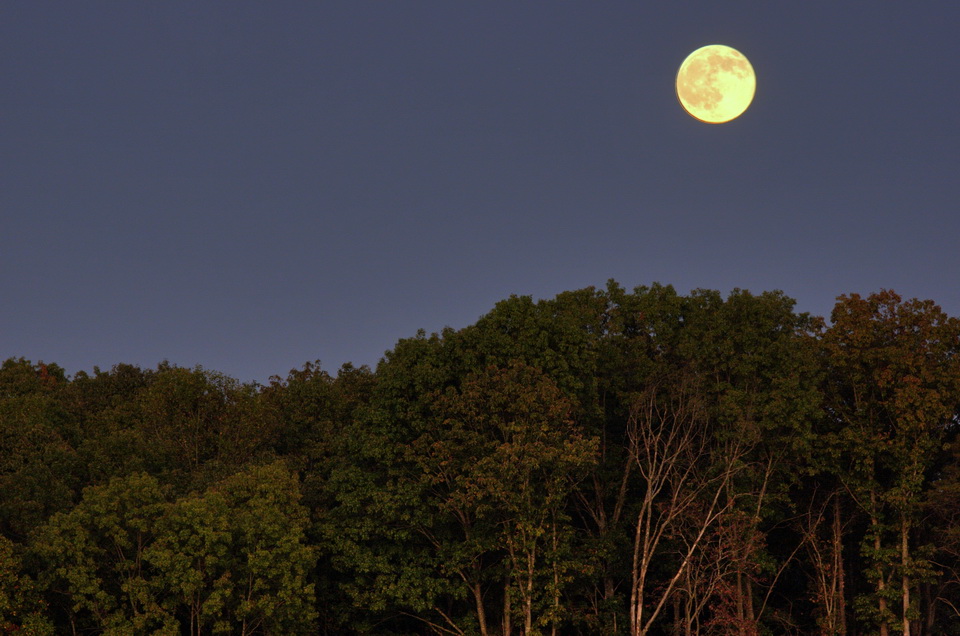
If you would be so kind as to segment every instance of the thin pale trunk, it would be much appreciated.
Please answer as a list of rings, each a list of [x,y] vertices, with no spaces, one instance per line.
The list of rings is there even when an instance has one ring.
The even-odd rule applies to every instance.
[[[748,632],[746,617],[745,599],[746,595],[745,588],[745,580],[744,567],[749,556],[749,546],[741,543],[738,547],[735,543],[733,547],[736,560],[736,572],[735,576],[736,586],[735,600],[736,604],[737,632],[739,636],[747,636]],[[728,487],[727,494],[727,505],[732,506],[732,498]]]
[[[840,508],[839,497],[835,496],[833,504],[834,509],[832,538],[833,546],[833,555],[834,572],[836,596],[835,611],[837,615],[833,625],[838,627],[837,633],[841,636],[847,636],[845,592],[845,573],[842,549],[842,526],[840,520]]]
[[[706,431],[706,420],[691,386],[679,385],[677,394],[660,396],[658,387],[653,387],[642,403],[638,402],[631,414],[630,424],[631,452],[644,486],[644,495],[637,514],[631,568],[631,584],[629,601],[630,635],[642,636],[650,632],[662,611],[667,607],[676,586],[686,571],[706,534],[730,503],[721,496],[726,492],[740,448],[718,450],[730,464],[725,466],[718,477],[710,478],[702,471],[704,458],[711,455],[713,443]],[[663,538],[679,531],[683,517],[705,496],[710,498],[706,509],[699,511],[680,562],[675,573],[654,591],[648,588],[646,579]],[[668,404],[660,404],[660,397],[670,397]]]
[[[886,621],[887,609],[887,603],[884,595],[886,587],[883,574],[881,573],[876,584],[878,595],[878,607],[880,618],[879,632],[880,636],[889,636],[889,629]],[[874,549],[879,552],[881,545],[879,535],[874,539]]]
[[[657,605],[651,610],[650,615],[641,629],[641,633],[645,635],[649,631],[680,578],[686,571],[694,554],[707,531],[716,521],[722,511],[716,510],[721,491],[725,487],[725,483],[731,473],[727,472],[724,478],[724,483],[720,484],[706,512],[705,517],[701,523],[696,536],[689,546],[677,571],[667,583]]]
[[[511,636],[511,627],[512,629],[511,616],[512,609],[511,605],[510,584],[510,575],[507,574],[504,584],[504,595],[503,618],[503,636]]]
[[[694,598],[696,591],[694,582],[691,577],[690,568],[685,573],[687,592],[683,603],[684,621],[684,632],[685,636],[691,636],[694,632],[694,623],[696,619],[697,611],[696,604]]]
[[[642,606],[643,578],[645,571],[644,565],[641,561],[641,538],[643,534],[644,527],[648,525],[644,523],[644,517],[650,505],[649,488],[648,484],[648,491],[642,508],[638,515],[635,535],[631,576],[630,618],[631,634],[635,636],[641,634],[642,614]]]
[[[776,457],[772,455],[769,458],[757,498],[755,511],[748,528],[748,538],[744,546],[740,561],[740,574],[742,578],[742,587],[738,586],[742,606],[743,616],[740,629],[743,634],[757,634],[757,614],[754,603],[753,581],[747,567],[753,560],[756,549],[757,529],[760,523],[763,505]],[[761,615],[765,606],[765,601],[760,610]],[[770,590],[777,583],[775,578]],[[732,506],[732,502],[727,505]]]
[[[248,603],[252,598],[253,592],[253,574],[248,575],[248,590],[246,595],[246,599]],[[248,627],[246,615],[242,622],[242,630],[241,632],[242,636],[247,636],[248,632]]]
[[[883,573],[880,572],[876,585],[878,596],[878,607],[880,618],[879,632],[880,636],[889,636],[889,629],[886,621],[887,609],[887,604],[884,595],[886,587]],[[875,553],[879,554],[881,547],[881,540],[879,534],[879,520],[875,517],[871,517],[871,522],[875,529],[874,546]]]
[[[640,534],[641,530],[638,523],[635,538],[635,542],[633,562],[631,577],[631,591],[629,612],[630,630],[632,636],[637,636],[639,633],[639,617],[637,612],[639,587],[638,564],[638,558]]]
[[[886,617],[887,615],[887,604],[884,595],[886,587],[886,583],[884,575],[881,568],[876,584],[878,596],[878,607],[880,619],[879,630],[880,636],[889,636],[889,629]],[[877,515],[878,505],[876,492],[871,490],[870,494],[871,514],[870,520],[874,535],[873,546],[875,554],[879,554],[882,547],[880,533],[880,524]]]
[[[535,555],[532,551],[528,551],[527,556],[527,579],[525,584],[524,605],[524,609],[525,627],[524,636],[529,636],[532,632],[532,605],[533,583],[535,568]]]
[[[608,536],[609,528],[616,528],[619,524],[627,499],[630,476],[632,471],[634,450],[630,448],[630,454],[625,461],[612,513],[608,519],[604,501],[606,497],[606,489],[604,484],[594,473],[593,477],[594,505],[590,505],[589,501],[585,496],[581,496],[581,500],[584,504],[587,512],[597,525],[597,537],[603,540]],[[611,601],[616,593],[616,583],[613,573],[614,565],[609,558],[603,558],[602,597],[605,601]],[[618,615],[614,612],[613,617],[615,622]]]
[[[482,591],[478,583],[471,584],[471,589],[475,600],[476,608],[481,635],[482,636],[488,636],[489,632],[487,626],[485,611],[482,595]]]
[[[615,582],[612,576],[609,572],[610,565],[608,564],[606,569],[608,570],[604,577],[604,591],[603,596],[604,600],[608,601],[613,598],[615,591]]]

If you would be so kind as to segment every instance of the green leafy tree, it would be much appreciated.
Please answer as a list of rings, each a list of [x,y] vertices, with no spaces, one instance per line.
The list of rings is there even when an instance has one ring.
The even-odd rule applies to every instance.
[[[223,627],[229,624],[224,617],[229,616],[227,606],[229,598],[234,592],[234,582],[230,576],[233,559],[230,553],[233,544],[230,523],[230,510],[222,497],[194,495],[176,502],[157,523],[157,539],[145,551],[144,558],[154,571],[150,586],[163,610],[177,619],[181,629],[192,635],[209,631],[213,626]]]
[[[860,613],[885,636],[892,628],[908,636],[918,617],[917,585],[933,576],[927,548],[918,544],[919,515],[936,457],[948,428],[955,423],[960,399],[960,320],[946,316],[932,301],[903,300],[892,291],[882,291],[863,298],[857,295],[841,296],[833,312],[831,326],[822,337],[829,364],[828,408],[838,424],[835,434],[843,453],[842,478],[868,519],[868,528],[861,548],[873,592],[860,598]]]
[[[547,626],[553,634],[567,617],[560,601],[571,579],[570,570],[575,567],[567,512],[574,487],[596,461],[597,440],[587,438],[571,419],[572,405],[550,380],[537,370],[517,362],[503,369],[491,367],[480,375],[468,377],[459,392],[448,391],[441,400],[440,410],[445,420],[439,435],[432,435],[427,449],[422,439],[415,447],[425,472],[434,475],[443,492],[442,505],[457,513],[467,543],[482,524],[484,537],[461,566],[462,573],[493,548],[505,553],[506,588],[503,592],[503,633],[509,633],[515,613],[524,634],[533,634]],[[489,633],[479,577],[460,576],[469,583],[475,599],[482,634]],[[510,607],[513,598],[518,600],[515,611]]]
[[[60,402],[59,395],[66,382],[63,372],[56,365],[34,364],[22,359],[9,359],[0,368],[0,533],[23,542],[30,530],[41,524],[53,513],[68,509],[74,502],[75,493],[79,485],[79,464],[71,434],[73,420]]]
[[[723,497],[724,523],[742,528],[727,533],[723,553],[734,567],[723,576],[734,578],[729,596],[740,625],[758,623],[791,551],[781,557],[769,554],[763,542],[763,530],[789,514],[789,493],[795,486],[812,439],[811,427],[819,408],[816,349],[812,345],[818,321],[793,311],[793,301],[778,292],[755,295],[736,289],[725,299],[715,291],[699,290],[682,297],[671,286],[654,285],[627,292],[611,281],[606,290],[606,306],[591,331],[602,335],[597,340],[597,403],[602,405],[605,420],[595,428],[601,436],[601,462],[580,493],[581,509],[595,530],[595,549],[601,560],[602,586],[594,593],[608,608],[634,574],[621,566],[635,536],[628,518],[636,519],[646,500],[650,480],[638,471],[637,456],[647,451],[636,446],[636,406],[654,391],[684,394],[671,378],[696,383],[700,417],[716,434],[743,440],[751,452],[736,459],[740,464]],[[672,605],[703,608],[716,604],[714,598],[685,599]],[[695,581],[686,572],[686,591],[716,589],[716,585]],[[613,619],[622,625],[627,622],[608,613],[594,629],[613,632]],[[664,555],[653,552],[643,558],[662,564]],[[690,623],[696,617],[675,615],[674,623]],[[624,600],[613,605],[619,613],[629,605]],[[699,569],[708,578],[715,576],[707,567]]]
[[[625,438],[626,407],[624,397],[633,369],[627,366],[637,360],[625,350],[627,341],[620,326],[626,312],[618,312],[623,290],[611,282],[606,291],[589,288],[563,293],[554,298],[534,302],[530,297],[512,297],[499,303],[475,324],[457,333],[452,347],[471,373],[482,373],[487,366],[507,367],[515,360],[540,371],[556,385],[570,405],[569,417],[586,437],[599,440],[598,459],[575,490],[567,511],[574,521],[570,524],[578,565],[571,571],[578,583],[566,589],[565,612],[584,630],[612,632],[621,600],[617,591],[630,569],[623,566],[622,549],[628,543],[624,521],[626,494],[624,477],[629,477]]]
[[[128,633],[131,629],[140,632],[151,630],[174,633],[174,623],[158,604],[150,589],[144,553],[154,538],[158,521],[164,513],[166,505],[165,495],[158,482],[147,474],[139,473],[122,478],[115,478],[105,485],[86,488],[82,500],[71,512],[55,514],[39,532],[33,547],[46,566],[40,581],[54,596],[71,630],[94,629],[106,634]]]
[[[76,450],[83,486],[106,484],[110,478],[144,471],[148,468],[135,424],[135,402],[137,394],[148,386],[155,376],[155,372],[126,364],[117,364],[108,372],[95,367],[92,374],[81,371],[75,374],[72,380],[62,388],[60,395],[61,401],[73,424],[70,442]]]
[[[303,369],[291,370],[286,379],[274,376],[269,385],[262,390],[262,397],[277,413],[282,422],[282,427],[277,436],[277,452],[286,457],[300,457],[305,460],[322,462],[334,452],[335,441],[345,424],[352,420],[356,409],[367,402],[375,380],[374,376],[366,366],[357,368],[350,364],[343,365],[335,378],[321,368],[320,361],[304,364]]]
[[[46,616],[46,605],[42,599],[40,590],[31,577],[24,573],[21,560],[17,554],[15,544],[7,538],[0,536],[0,633],[16,633],[25,636],[48,636],[54,633],[52,624]]]
[[[488,356],[477,351],[479,332],[463,335],[450,331],[402,341],[379,368],[371,406],[344,438],[343,456],[350,458],[333,469],[329,485],[336,502],[323,522],[335,566],[350,575],[342,584],[356,605],[387,619],[391,612],[409,615],[432,629],[492,633],[498,624],[512,625],[515,610],[533,625],[540,600],[527,590],[529,579],[549,578],[552,591],[567,584],[569,566],[559,558],[569,543],[564,492],[571,492],[573,470],[558,482],[543,481],[543,476],[562,465],[556,431],[565,431],[572,443],[581,435],[571,419],[572,402],[548,375],[519,362],[472,372],[468,369]],[[533,508],[553,514],[550,549],[540,535],[545,518],[533,519]],[[521,588],[519,570],[514,571],[509,556],[510,545],[528,573]],[[551,621],[558,624],[557,593],[549,591]],[[519,493],[529,498],[526,507],[499,498]],[[528,568],[529,555],[555,553],[548,568],[538,556]],[[548,435],[542,428],[548,420],[556,430]],[[512,492],[508,493],[502,480],[510,475]],[[506,472],[519,465],[535,472]],[[483,417],[487,407],[503,412]],[[573,456],[568,467],[585,460]],[[555,402],[548,413],[543,411],[548,401]]]
[[[247,635],[267,633],[306,634],[315,632],[314,589],[306,578],[315,560],[315,550],[306,545],[307,510],[299,504],[300,492],[298,478],[279,463],[251,467],[223,481],[202,494],[181,499],[171,506],[157,525],[157,539],[145,550],[144,559],[155,572],[149,584],[167,614],[178,618],[179,624],[191,634],[224,633]]]
[[[434,607],[448,616],[462,613],[462,608],[451,609],[466,595],[456,573],[444,571],[434,541],[423,530],[428,527],[441,534],[454,531],[438,512],[430,491],[430,479],[410,463],[412,443],[432,427],[435,396],[447,386],[455,386],[457,379],[440,334],[427,337],[422,331],[416,337],[401,340],[378,367],[375,386],[368,407],[362,407],[338,436],[323,491],[330,505],[316,511],[316,527],[323,551],[328,552],[342,600],[333,619],[341,632],[368,633],[412,633],[425,624],[406,615],[412,613],[425,618],[429,612],[445,623]]]
[[[29,531],[45,521],[53,513],[68,509],[72,505],[77,484],[78,461],[76,451],[62,433],[57,421],[63,412],[54,398],[40,394],[34,394],[0,400],[0,532],[23,541]]]
[[[708,402],[706,406],[710,419],[722,434],[742,440],[750,450],[738,460],[741,465],[725,496],[735,505],[724,521],[736,530],[725,536],[732,567],[727,600],[732,623],[727,628],[743,636],[757,632],[782,574],[795,554],[793,549],[774,555],[765,544],[765,534],[772,525],[793,516],[791,496],[800,483],[799,478],[807,469],[814,437],[813,425],[820,413],[819,370],[814,343],[821,321],[793,311],[794,301],[777,291],[756,295],[736,289],[723,299],[715,291],[695,291],[686,301],[677,350],[702,379]]]
[[[199,369],[160,368],[151,385],[138,394],[136,402],[136,427],[155,470],[173,480],[188,483],[191,476],[203,484],[228,474],[272,445],[276,431],[276,422],[269,411],[265,410],[254,386],[241,384],[224,375]]]
[[[40,393],[49,394],[56,392],[66,381],[66,375],[64,370],[56,364],[34,363],[22,357],[5,359],[0,367],[0,399],[4,399]]]
[[[235,633],[243,635],[269,633],[302,634],[315,632],[313,588],[305,579],[315,560],[314,550],[306,545],[307,510],[299,505],[299,483],[296,476],[279,463],[249,468],[230,477],[200,495],[191,495],[170,504],[159,481],[143,472],[112,480],[107,484],[86,489],[81,503],[69,513],[56,514],[38,534],[33,549],[46,566],[40,580],[55,598],[65,628],[75,631],[91,630],[106,634],[145,633]]]
[[[234,472],[246,463],[269,455],[274,445],[279,426],[275,411],[262,399],[256,386],[241,384],[224,375],[200,369],[185,369],[163,363],[156,370],[141,375],[135,370],[119,364],[112,373],[78,378],[79,386],[72,393],[73,402],[80,409],[90,409],[84,420],[85,436],[80,450],[94,483],[136,472],[146,472],[175,487],[181,493],[204,487]]]

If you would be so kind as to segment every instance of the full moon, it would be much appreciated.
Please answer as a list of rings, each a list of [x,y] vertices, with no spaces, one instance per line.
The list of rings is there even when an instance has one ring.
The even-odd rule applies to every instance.
[[[750,63],[742,53],[728,46],[713,44],[697,49],[688,56],[681,65],[676,78],[676,94],[683,108],[693,117],[704,122],[716,124],[730,121],[741,115],[752,102],[756,87],[756,76]]]

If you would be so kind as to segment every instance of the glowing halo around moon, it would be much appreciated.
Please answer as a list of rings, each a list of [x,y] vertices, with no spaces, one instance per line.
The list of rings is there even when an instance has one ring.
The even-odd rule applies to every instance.
[[[689,115],[703,122],[715,124],[728,122],[740,116],[752,102],[756,87],[756,77],[751,64],[743,54],[728,46],[714,44],[699,48],[690,54],[681,65],[676,78],[676,93],[681,104]]]

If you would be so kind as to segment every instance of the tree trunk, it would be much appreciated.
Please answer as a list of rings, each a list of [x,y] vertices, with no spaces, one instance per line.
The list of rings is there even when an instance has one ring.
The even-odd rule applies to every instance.
[[[724,496],[746,448],[739,441],[726,445],[718,441],[709,425],[697,386],[683,382],[662,394],[659,387],[653,387],[632,407],[629,425],[630,447],[644,493],[637,512],[632,554],[630,600],[630,635],[641,636],[650,633],[661,612],[667,607],[677,585],[699,553],[708,533],[733,504],[732,499]],[[679,564],[659,577],[655,588],[651,583],[651,569],[668,536],[679,536],[685,543]]]
[[[510,585],[510,576],[508,572],[505,580],[504,587],[503,620],[503,636],[511,636],[511,614],[512,610],[511,606]]]
[[[478,583],[471,584],[471,589],[475,600],[476,608],[481,635],[482,636],[488,636],[489,632],[487,627],[485,611],[482,595],[482,591]]]
[[[925,617],[924,624],[925,629],[923,633],[925,636],[934,634],[935,621],[936,617],[936,605],[933,596],[931,583],[925,583],[922,588],[924,604],[924,613]]]
[[[680,600],[678,596],[674,596],[672,604],[673,614],[673,625],[672,632],[673,636],[680,636],[680,627],[681,623],[680,614]]]
[[[553,594],[553,602],[554,608],[553,615],[551,619],[551,636],[557,636],[557,626],[559,621],[560,611],[560,581],[559,572],[557,566],[557,556],[559,552],[557,533],[556,521],[554,520],[551,525],[552,530],[553,556],[552,554],[553,566],[553,581],[554,585]]]
[[[535,563],[535,555],[530,551],[527,552],[527,579],[525,583],[525,592],[523,601],[524,607],[524,626],[525,624],[524,636],[530,636],[532,633],[532,605],[533,583]]]
[[[909,524],[905,516],[901,521],[901,556],[902,588],[903,636],[910,636],[911,634],[909,615],[910,603],[910,580],[908,572],[909,560]]]
[[[638,516],[638,521],[636,526],[633,555],[633,561],[631,575],[631,588],[629,617],[630,621],[630,632],[632,636],[638,636],[640,633],[640,629],[642,601],[640,597],[641,584],[640,577],[640,542],[642,534],[642,524],[643,512],[641,511]]]
[[[843,556],[842,533],[842,526],[840,520],[840,506],[839,497],[835,495],[833,503],[833,525],[832,540],[833,546],[832,551],[834,569],[836,597],[835,610],[837,616],[834,625],[838,628],[836,632],[839,636],[846,636],[847,632],[846,617],[845,588],[845,573]]]
[[[879,628],[879,632],[880,636],[889,636],[889,630],[887,620],[887,603],[884,595],[886,587],[883,572],[880,572],[876,583],[876,587],[878,595],[878,607],[880,619]],[[879,555],[881,548],[881,540],[879,532],[879,520],[873,515],[870,520],[875,532],[874,539],[874,550]],[[872,498],[875,496],[872,492]]]

